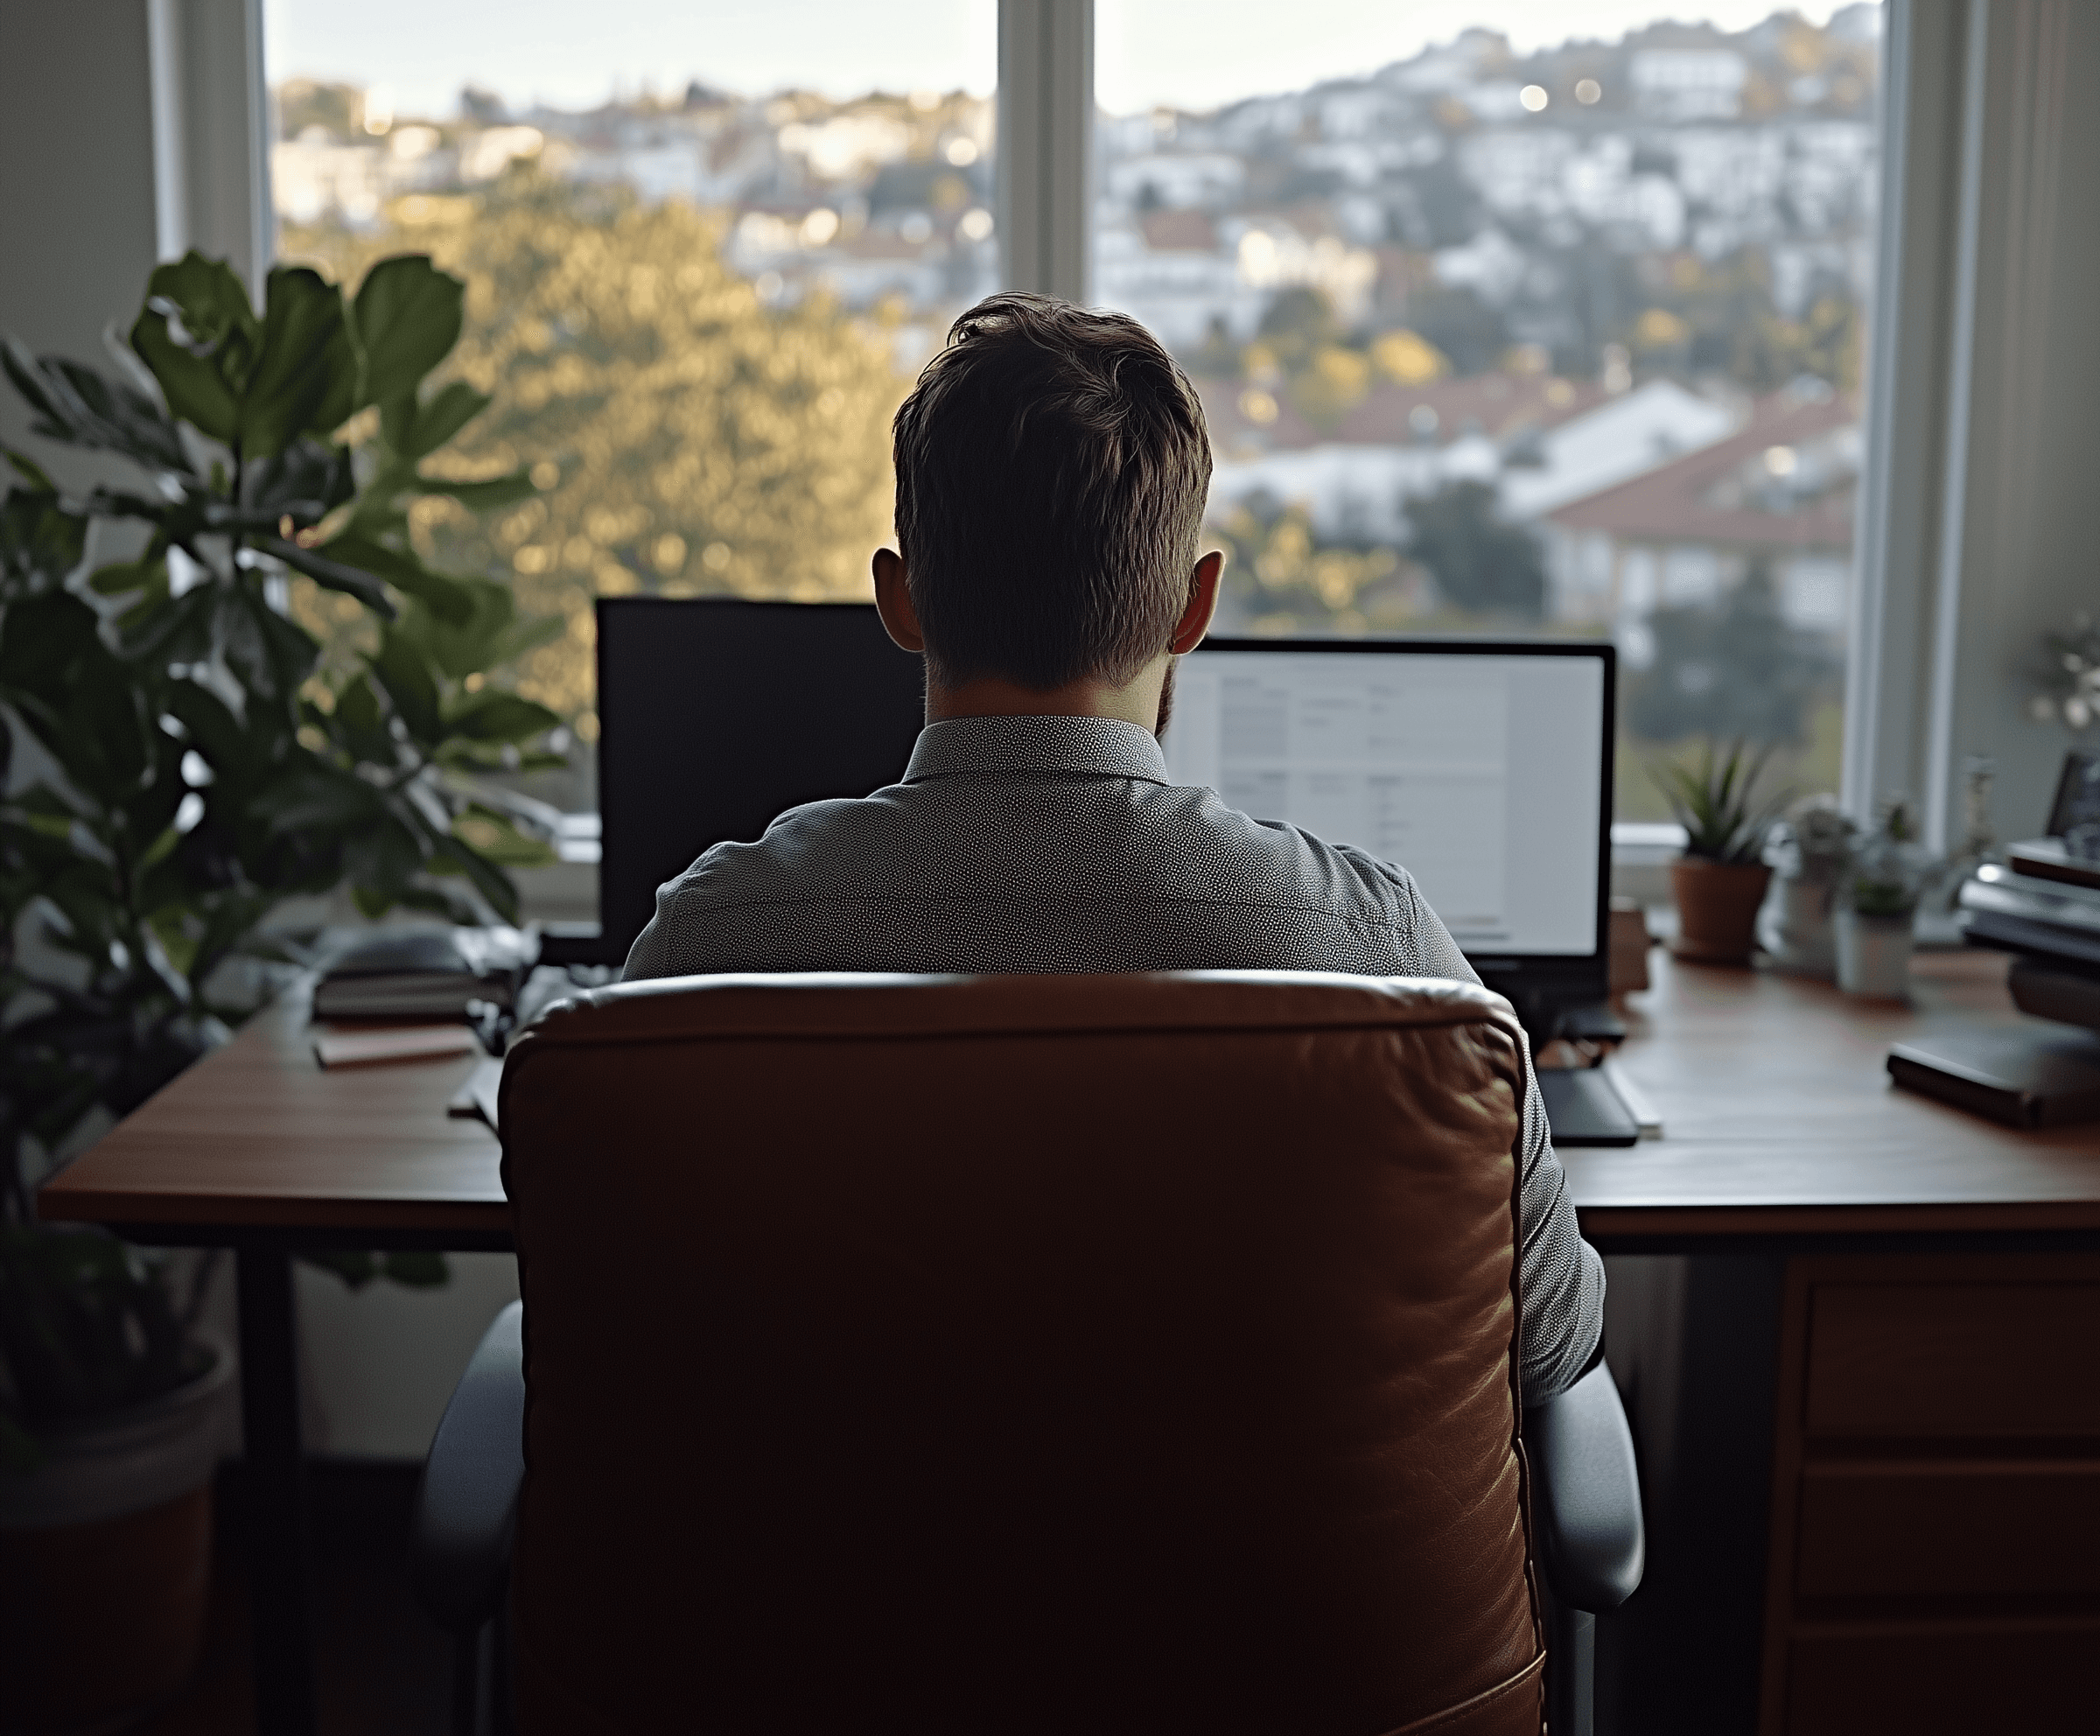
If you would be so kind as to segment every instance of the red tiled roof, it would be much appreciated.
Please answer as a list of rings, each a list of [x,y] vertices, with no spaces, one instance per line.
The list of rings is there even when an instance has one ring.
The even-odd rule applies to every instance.
[[[1219,244],[1214,223],[1209,214],[1199,210],[1177,209],[1150,211],[1140,219],[1140,226],[1147,248],[1154,251],[1193,251],[1208,254],[1218,251]]]
[[[1327,433],[1315,429],[1292,410],[1285,385],[1250,388],[1236,380],[1209,376],[1195,380],[1214,442],[1222,456],[1251,444],[1273,451],[1299,450],[1326,443],[1385,445],[1446,444],[1474,430],[1500,440],[1526,428],[1550,428],[1597,406],[1606,396],[1595,382],[1556,381],[1546,376],[1494,374],[1406,387],[1381,382]],[[1251,388],[1264,391],[1278,404],[1278,416],[1268,424],[1256,421],[1242,409]],[[1410,421],[1416,408],[1425,405],[1436,413],[1438,423],[1426,442]]]
[[[1210,438],[1218,458],[1234,458],[1251,444],[1270,451],[1302,450],[1319,443],[1321,436],[1296,412],[1281,382],[1273,387],[1251,388],[1235,379],[1210,376],[1193,379],[1202,403]],[[1252,391],[1264,391],[1278,410],[1274,421],[1256,422],[1241,408]]]
[[[1599,530],[1628,542],[1716,543],[1740,547],[1847,549],[1853,538],[1853,488],[1838,488],[1790,513],[1716,502],[1712,497],[1729,478],[1774,446],[1804,444],[1858,420],[1857,402],[1843,396],[1805,402],[1783,391],[1757,402],[1749,422],[1740,432],[1615,486],[1575,500],[1548,514],[1550,522],[1570,530]]]
[[[1410,419],[1418,408],[1425,406],[1437,415],[1434,442],[1443,444],[1474,430],[1499,439],[1526,427],[1549,428],[1596,406],[1606,396],[1598,383],[1499,373],[1460,378],[1444,379],[1415,387],[1381,382],[1342,417],[1334,438],[1351,444],[1411,444],[1419,440]]]

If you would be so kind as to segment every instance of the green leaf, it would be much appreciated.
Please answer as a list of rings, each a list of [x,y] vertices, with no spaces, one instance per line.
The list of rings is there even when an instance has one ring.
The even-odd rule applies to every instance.
[[[152,401],[124,382],[108,380],[89,368],[56,357],[36,358],[17,340],[9,337],[0,347],[0,364],[16,388],[39,414],[32,430],[55,440],[87,449],[113,451],[150,469],[189,473],[192,467],[175,426]]]
[[[172,416],[189,422],[207,436],[230,446],[239,437],[241,412],[239,395],[224,376],[214,354],[194,353],[171,335],[168,314],[150,301],[135,321],[129,338],[130,345],[153,374]],[[240,358],[243,369],[248,358]]]
[[[309,268],[276,267],[270,273],[261,347],[242,401],[239,432],[243,458],[267,458],[282,452],[300,433],[326,434],[352,412],[356,365],[340,291]]]
[[[76,596],[56,591],[11,604],[0,619],[0,690],[27,692],[54,704],[63,704],[83,663],[92,662],[100,650],[99,621],[93,608]]]
[[[62,508],[54,494],[10,489],[0,505],[0,598],[10,600],[26,592],[59,588],[84,559],[88,520]]]
[[[40,494],[57,494],[57,485],[46,472],[31,458],[11,448],[0,446],[0,457],[4,457],[10,468],[35,491]]]
[[[472,511],[480,512],[499,508],[536,495],[538,491],[527,469],[522,468],[494,479],[471,481],[450,481],[417,475],[411,485],[419,494],[450,497]]]
[[[172,682],[164,701],[169,712],[182,724],[194,747],[219,777],[224,778],[245,754],[246,745],[239,721],[219,696],[197,682],[186,680]]]
[[[132,562],[112,564],[97,569],[87,580],[88,588],[101,596],[118,596],[139,590],[167,577],[164,556],[155,556]]]
[[[566,625],[558,615],[519,619],[513,593],[508,585],[494,580],[462,577],[455,581],[466,590],[474,605],[472,619],[458,626],[435,619],[429,611],[413,604],[404,612],[400,628],[445,676],[457,680],[511,662],[525,652],[561,634]]]
[[[315,762],[280,780],[257,798],[254,810],[272,835],[309,829],[352,832],[369,827],[381,814],[379,794],[371,786],[350,774]]]
[[[210,259],[192,248],[179,261],[161,264],[149,276],[147,303],[162,302],[178,315],[192,341],[203,349],[217,349],[231,340],[243,340],[251,356],[260,339],[261,329],[242,279],[225,261]],[[236,374],[231,381],[237,390],[242,380]]]
[[[419,459],[440,449],[493,401],[462,381],[453,381],[444,386],[428,402],[417,407],[413,397],[405,401],[412,415],[402,416],[397,411],[397,430],[382,430],[394,450],[410,459]]]
[[[214,626],[227,663],[252,695],[271,701],[288,700],[312,671],[319,655],[319,645],[304,629],[272,609],[257,588],[244,582],[219,589],[220,603]]]
[[[120,649],[124,657],[136,662],[194,663],[206,659],[213,652],[215,620],[222,586],[213,582],[196,585],[181,597],[151,607],[148,612],[130,612],[120,621]]]
[[[465,285],[462,280],[438,270],[425,255],[407,255],[382,261],[369,270],[354,299],[352,319],[364,368],[355,408],[412,396],[424,377],[449,354],[459,338],[463,325]]]
[[[329,732],[360,763],[390,767],[397,760],[396,744],[388,731],[381,704],[369,676],[362,673],[353,677],[337,696],[333,713],[329,721]]]
[[[469,899],[445,887],[418,884],[405,887],[395,900],[401,907],[424,912],[456,924],[466,926],[476,925],[484,920],[485,913]]]
[[[393,811],[388,811],[345,842],[345,868],[359,906],[368,915],[380,914],[391,906],[424,867],[429,855],[416,830]]]
[[[489,862],[505,869],[547,866],[559,859],[556,852],[546,840],[521,832],[512,817],[476,802],[454,821],[452,836]]]
[[[171,413],[228,446],[241,436],[242,393],[262,332],[248,299],[248,290],[227,262],[191,252],[174,262],[158,267],[145,284],[145,302],[130,330],[130,346],[153,372]],[[170,314],[180,322],[180,337],[170,324]]]
[[[518,918],[518,896],[514,885],[502,869],[458,837],[454,837],[444,850],[434,854],[428,867],[433,874],[461,874],[466,876],[502,921],[515,923]]]
[[[559,726],[559,716],[543,706],[508,691],[485,689],[451,709],[445,723],[448,732],[482,742],[522,742]]]
[[[349,449],[324,444],[302,435],[267,463],[248,466],[243,480],[244,504],[262,515],[261,522],[274,524],[283,514],[290,514],[299,528],[305,528],[354,496],[356,488]]]
[[[391,1281],[410,1288],[440,1288],[449,1283],[449,1268],[443,1254],[430,1252],[397,1251],[388,1254],[384,1260],[384,1276]]]
[[[392,621],[398,612],[382,584],[368,572],[321,555],[291,542],[272,537],[256,539],[254,546],[307,576],[326,588],[351,595],[384,620]]]
[[[461,583],[427,570],[411,555],[399,553],[353,529],[318,545],[327,558],[371,574],[426,605],[436,616],[449,622],[463,624],[473,616],[473,598]]]
[[[382,629],[380,651],[370,662],[371,670],[388,696],[396,711],[416,740],[423,743],[435,742],[444,732],[438,687],[424,657],[408,639],[394,628]]]

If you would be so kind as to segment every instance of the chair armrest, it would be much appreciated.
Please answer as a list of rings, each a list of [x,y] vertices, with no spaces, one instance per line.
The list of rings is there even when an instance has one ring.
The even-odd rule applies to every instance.
[[[426,1459],[414,1520],[412,1576],[417,1599],[439,1624],[456,1633],[475,1631],[497,1612],[510,1564],[515,1510],[524,1470],[522,1453],[524,1390],[522,1302],[513,1302],[498,1315],[481,1340],[447,1405]]]
[[[1523,1432],[1537,1490],[1535,1503],[1547,1578],[1555,1598],[1570,1608],[1593,1613],[1616,1608],[1637,1589],[1643,1572],[1645,1543],[1638,1470],[1631,1435],[1618,1392],[1608,1368],[1601,1362],[1568,1390],[1524,1416]]]

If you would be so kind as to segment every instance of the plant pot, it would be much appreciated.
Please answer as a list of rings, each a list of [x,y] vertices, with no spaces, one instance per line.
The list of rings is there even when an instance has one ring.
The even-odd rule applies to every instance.
[[[1841,907],[1835,918],[1838,982],[1845,992],[1872,998],[1899,999],[1907,997],[1914,940],[1914,916],[1870,917]]]
[[[1672,885],[1679,918],[1679,934],[1672,949],[1677,956],[1694,962],[1740,965],[1748,963],[1755,939],[1755,922],[1773,872],[1763,863],[1725,864],[1686,856],[1670,864]]]
[[[193,1674],[202,1650],[212,1561],[213,1479],[220,1451],[234,1360],[225,1344],[206,1338],[214,1360],[209,1370],[156,1400],[40,1435],[46,1461],[28,1475],[0,1474],[0,1682],[8,1704],[7,1730],[23,1736],[116,1729],[176,1695]]]
[[[1833,924],[1836,887],[1833,880],[1781,873],[1774,877],[1768,900],[1760,912],[1757,939],[1777,968],[1809,975],[1830,977],[1835,972],[1835,940]]]

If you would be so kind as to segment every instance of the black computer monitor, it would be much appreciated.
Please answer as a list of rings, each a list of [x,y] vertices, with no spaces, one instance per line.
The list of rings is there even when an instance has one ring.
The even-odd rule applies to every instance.
[[[1214,788],[1229,805],[1405,866],[1482,978],[1516,1003],[1536,1035],[1548,1034],[1558,1012],[1606,998],[1608,973],[1609,834],[1613,802],[1616,651],[1609,642],[1537,640],[1211,639],[1182,662],[1166,750],[1176,781]]]
[[[597,601],[601,959],[620,962],[653,914],[655,890],[716,843],[754,841],[784,809],[819,799],[864,795],[901,777],[923,718],[923,663],[889,641],[872,606],[625,598]]]
[[[1405,865],[1482,977],[1517,1003],[1536,1032],[1560,1008],[1606,998],[1616,654],[1604,642],[1211,639],[1182,663],[1166,751],[1176,780],[1215,788],[1229,804]],[[598,602],[602,958],[621,960],[653,913],[654,891],[717,842],[756,840],[780,812],[805,802],[866,794],[900,777],[923,718],[922,663],[890,643],[872,606],[626,598]]]

